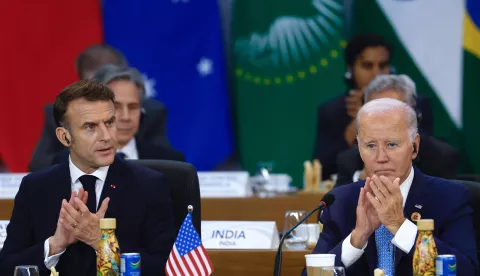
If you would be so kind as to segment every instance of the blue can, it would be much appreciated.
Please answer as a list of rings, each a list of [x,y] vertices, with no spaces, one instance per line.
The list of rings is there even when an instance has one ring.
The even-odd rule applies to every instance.
[[[140,276],[141,274],[141,265],[140,267],[141,260],[140,253],[124,253],[122,254],[121,255],[121,276]]]
[[[456,259],[455,255],[438,255],[436,258],[436,275],[439,276],[456,276]]]

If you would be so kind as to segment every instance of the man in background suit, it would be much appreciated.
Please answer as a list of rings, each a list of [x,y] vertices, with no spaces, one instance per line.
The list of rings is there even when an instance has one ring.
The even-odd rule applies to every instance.
[[[161,103],[152,99],[145,99],[142,103],[141,123],[136,136],[137,140],[151,143],[160,144],[166,147],[170,147],[167,136],[166,129],[167,111],[165,106]],[[45,107],[45,122],[41,137],[34,151],[29,167],[30,172],[37,171],[51,166],[56,155],[61,152],[64,148],[60,142],[56,139],[55,132],[56,125],[53,116],[53,106],[50,104]],[[121,53],[112,47],[107,45],[93,45],[80,54],[76,61],[76,69],[80,79],[88,79],[92,78],[95,71],[102,66],[106,64],[113,64],[121,66],[127,66],[127,61]]]
[[[422,129],[419,129],[422,144],[422,148],[414,162],[415,166],[421,170],[425,174],[437,177],[452,179],[456,177],[459,161],[459,155],[455,149],[446,143],[439,140],[431,136],[423,134]],[[403,75],[379,75],[368,86],[365,90],[364,95],[364,101],[368,102],[375,99],[384,98],[391,98],[399,100],[408,104],[415,110],[417,109],[417,95],[414,82],[407,76]],[[349,149],[342,152],[337,156],[338,175],[336,183],[336,187],[358,181],[360,179],[364,180],[366,178],[363,163],[357,145],[354,145]]]
[[[416,224],[410,220],[419,217],[423,219],[433,219],[435,224],[433,234],[438,254],[451,254],[456,255],[457,275],[474,276],[478,267],[475,233],[472,222],[472,211],[470,207],[471,193],[466,187],[447,180],[426,175],[412,166],[412,161],[422,149],[418,133],[417,116],[414,110],[407,104],[394,99],[384,98],[367,102],[357,114],[358,143],[361,156],[368,176],[366,181],[361,181],[336,188],[329,192],[336,196],[336,203],[326,208],[323,212],[320,219],[323,224],[323,231],[313,253],[329,253],[336,254],[335,265],[346,267],[346,274],[360,276],[372,275],[375,268],[385,269],[385,275],[412,275],[412,265],[416,238],[418,230]]]
[[[108,86],[115,93],[115,109],[117,132],[117,143],[118,141],[117,155],[122,158],[127,159],[157,159],[181,161],[185,161],[184,155],[180,152],[168,147],[162,145],[140,140],[135,137],[139,129],[141,118],[140,106],[145,99],[145,88],[144,81],[140,73],[135,68],[131,68],[109,64],[103,66],[94,73],[92,79]],[[63,151],[54,158],[54,165],[68,159],[68,150]]]
[[[364,90],[370,82],[378,75],[396,73],[391,63],[391,59],[393,55],[393,51],[389,44],[381,37],[373,34],[362,34],[351,39],[345,49],[344,55],[347,71],[344,77],[348,87],[349,91],[343,95],[329,101],[319,106],[317,110],[317,132],[314,147],[313,159],[319,159],[322,165],[322,179],[328,179],[333,174],[337,173],[337,169],[336,160],[339,153],[348,149],[354,145],[356,136],[355,121],[356,115],[361,107],[364,103]],[[432,117],[432,112],[430,104],[427,100],[418,98],[418,104],[419,116],[422,117],[422,128],[426,134],[431,135],[433,126]]]
[[[56,129],[56,136],[61,143],[70,149],[70,157],[65,162],[42,171],[29,174],[23,179],[15,199],[11,220],[7,228],[7,237],[0,255],[0,275],[13,275],[15,266],[29,264],[39,266],[41,276],[50,275],[49,268],[55,267],[61,275],[77,276],[96,275],[96,250],[101,237],[98,221],[102,218],[115,218],[117,223],[116,233],[122,253],[139,252],[142,259],[142,275],[165,275],[165,265],[175,239],[172,204],[167,183],[163,182],[162,174],[143,167],[132,164],[115,157],[117,132],[113,92],[106,86],[95,81],[83,80],[66,87],[55,100],[54,107],[55,121],[61,126]]]

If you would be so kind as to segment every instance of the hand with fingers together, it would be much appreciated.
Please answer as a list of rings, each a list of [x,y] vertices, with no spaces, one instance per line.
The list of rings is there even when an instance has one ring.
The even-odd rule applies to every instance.
[[[386,177],[373,175],[369,184],[371,191],[367,192],[367,197],[369,201],[375,209],[382,224],[394,235],[395,235],[402,224],[404,223],[405,219],[403,212],[403,197],[400,190],[400,178],[396,178],[393,182]]]
[[[363,104],[363,100],[364,94],[362,90],[351,90],[345,100],[346,101],[346,105],[347,113],[352,119],[355,119],[359,111]]]
[[[96,250],[101,238],[101,232],[99,224],[100,219],[104,218],[110,200],[108,197],[103,201],[101,206],[97,213],[91,213],[85,203],[75,197],[74,202],[78,208],[78,209],[64,200],[62,204],[61,215],[65,218],[61,224],[79,240],[90,246]]]
[[[379,227],[381,223],[376,211],[372,204],[369,201],[367,197],[367,193],[371,191],[369,188],[368,183],[372,180],[369,178],[367,178],[365,187],[361,188],[358,202],[356,212],[356,223],[355,228],[352,232],[351,240],[351,244],[355,247],[360,249],[364,246],[373,232]]]
[[[49,256],[55,255],[63,251],[70,245],[78,241],[76,237],[62,225],[65,218],[62,214],[62,212],[60,212],[59,218],[57,222],[56,230],[54,236],[50,237],[49,242]],[[78,192],[72,191],[68,204],[72,204],[73,208],[77,208],[79,207],[75,204],[75,197],[82,203],[86,204],[88,197],[88,192],[84,191],[81,187]]]

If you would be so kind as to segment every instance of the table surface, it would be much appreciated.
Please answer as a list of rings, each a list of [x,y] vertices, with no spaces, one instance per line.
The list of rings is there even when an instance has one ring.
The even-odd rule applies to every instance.
[[[222,220],[245,221],[274,221],[277,223],[278,231],[282,232],[284,225],[284,218],[286,210],[303,210],[308,212],[318,206],[324,194],[322,193],[301,193],[291,196],[282,196],[270,198],[260,198],[256,197],[246,198],[206,198],[201,200],[202,216],[202,220]],[[317,223],[317,216],[314,215],[307,221],[310,223]]]
[[[237,276],[258,276],[273,275],[274,269],[276,250],[207,250],[212,262],[214,269],[213,275]],[[305,255],[311,253],[311,251],[295,251],[283,250],[282,275],[300,275],[305,265]]]
[[[323,193],[300,193],[292,196],[281,196],[269,198],[260,198],[256,197],[242,198],[204,198],[201,200],[202,216],[202,220],[221,220],[244,221],[276,221],[278,230],[282,233],[284,224],[284,215],[287,210],[304,210],[308,212],[316,207],[319,203],[323,196]],[[13,207],[13,199],[4,199],[0,201],[0,220],[9,220]],[[317,222],[317,217],[315,214],[308,222],[313,223]]]
[[[202,220],[222,220],[245,221],[276,221],[277,225],[279,231],[283,231],[284,215],[287,210],[303,210],[308,211],[315,208],[319,203],[324,194],[319,193],[311,194],[300,194],[290,196],[282,196],[271,198],[206,198],[201,200],[202,208]],[[260,275],[273,275],[273,270],[275,259],[276,250],[207,250],[214,266],[214,275],[226,275],[230,276],[241,275],[255,276]],[[293,251],[285,250],[283,256],[282,275],[300,275],[305,263],[305,254],[311,253],[311,251]],[[10,220],[13,205],[13,200],[0,200],[0,220]],[[316,216],[312,216],[311,223],[316,223]]]

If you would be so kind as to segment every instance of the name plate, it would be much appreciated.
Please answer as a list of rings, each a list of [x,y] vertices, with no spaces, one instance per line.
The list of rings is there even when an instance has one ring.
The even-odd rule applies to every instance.
[[[10,221],[0,220],[0,251],[3,248],[4,242],[6,238],[7,234],[6,228]]]
[[[4,174],[0,174],[0,199],[14,199],[19,189],[20,184],[24,176],[25,176],[29,173],[2,173]]]
[[[250,187],[248,183],[249,177],[249,172],[198,172],[199,181],[201,198],[237,197],[245,197],[249,196],[250,192]]]
[[[279,236],[276,224],[274,221],[202,221],[202,243],[206,249],[274,249],[278,248],[279,242]]]

